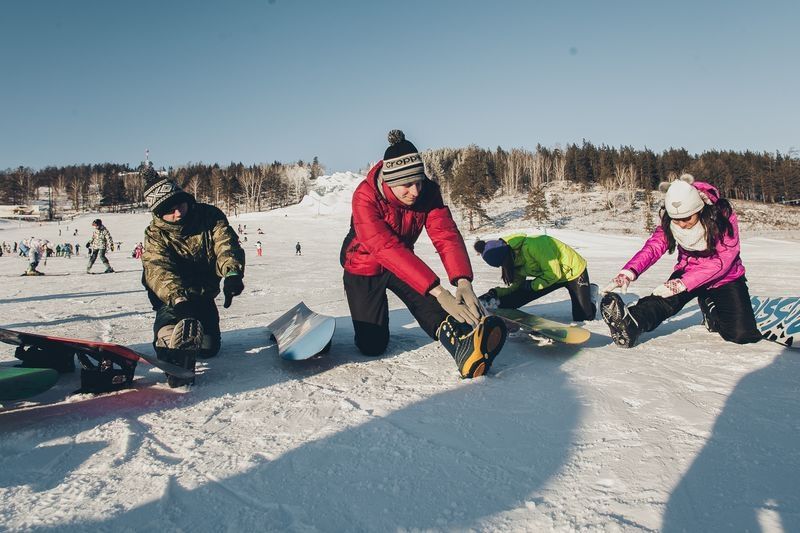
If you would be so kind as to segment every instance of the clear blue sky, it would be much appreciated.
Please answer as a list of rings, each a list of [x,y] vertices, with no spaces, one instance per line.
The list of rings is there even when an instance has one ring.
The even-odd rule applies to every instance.
[[[331,170],[356,169],[382,157],[388,129],[402,128],[419,149],[468,145],[534,148],[589,140],[596,144],[646,146],[658,151],[679,145],[694,153],[709,149],[787,151],[800,145],[800,2],[702,1],[493,1],[450,0],[360,1],[312,0],[212,1],[4,0],[0,7],[0,168],[106,162],[139,163],[146,147],[157,166],[190,162],[249,163],[318,158]]]

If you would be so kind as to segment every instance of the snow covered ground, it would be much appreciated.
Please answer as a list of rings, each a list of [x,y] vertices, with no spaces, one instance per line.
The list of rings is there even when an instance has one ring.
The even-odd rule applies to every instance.
[[[195,387],[169,390],[160,371],[139,364],[135,389],[99,397],[67,395],[78,387],[78,375],[63,376],[56,387],[32,401],[0,409],[0,530],[73,531],[407,531],[414,530],[549,531],[800,531],[800,356],[769,341],[743,347],[727,343],[702,328],[695,303],[629,350],[614,347],[602,320],[585,324],[594,336],[580,349],[557,345],[538,347],[523,338],[511,338],[487,377],[460,381],[451,357],[425,335],[397,299],[390,297],[392,340],[385,356],[369,360],[356,352],[342,286],[339,247],[349,225],[348,196],[358,176],[341,174],[322,180],[305,202],[287,209],[234,217],[233,225],[248,225],[246,289],[229,310],[221,310],[224,346],[220,356],[203,364]],[[102,214],[102,218],[124,250],[109,255],[116,275],[86,276],[85,256],[49,259],[40,278],[18,277],[26,265],[17,257],[0,257],[0,324],[7,328],[117,342],[149,353],[153,314],[140,284],[141,265],[129,255],[148,222],[148,214]],[[281,361],[270,346],[263,327],[301,299],[317,311],[336,316],[337,328],[330,354],[300,364]],[[752,294],[783,295],[800,293],[800,242],[795,238],[745,232],[742,253]],[[588,258],[591,278],[602,286],[643,242],[642,236],[596,230],[548,230]],[[86,243],[94,214],[65,224],[0,224],[0,242],[34,235],[60,242],[78,228],[77,242]],[[526,309],[557,320],[571,319],[567,292],[559,290]],[[667,257],[633,286],[628,301],[649,293],[672,269]],[[500,217],[504,225],[466,234],[466,240],[534,229],[514,216]],[[499,271],[474,260],[478,291],[499,284]],[[432,246],[423,236],[417,251],[443,274]],[[14,365],[13,347],[0,344],[0,366]],[[255,257],[255,240],[264,243],[264,257]],[[303,256],[294,256],[296,242],[303,244]]]

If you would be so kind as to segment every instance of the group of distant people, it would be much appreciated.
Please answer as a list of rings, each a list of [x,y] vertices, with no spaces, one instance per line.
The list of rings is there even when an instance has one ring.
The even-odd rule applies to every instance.
[[[260,240],[256,242],[255,247],[256,253],[258,257],[261,257],[263,253],[263,245]],[[300,242],[298,241],[295,246],[295,255],[302,255],[302,248]]]
[[[34,276],[45,275],[38,268],[41,262],[46,262],[47,258],[53,256],[71,258],[73,253],[78,256],[82,245],[69,243],[54,244],[46,239],[37,238],[32,236],[14,244],[12,249],[7,243],[3,243],[2,248],[10,251],[28,259],[28,266],[23,275]],[[99,259],[105,267],[104,273],[110,273],[114,272],[105,253],[114,250],[114,243],[110,233],[99,218],[92,222],[93,231],[92,238],[85,244],[88,254],[88,260],[87,273],[91,273],[92,266]]]

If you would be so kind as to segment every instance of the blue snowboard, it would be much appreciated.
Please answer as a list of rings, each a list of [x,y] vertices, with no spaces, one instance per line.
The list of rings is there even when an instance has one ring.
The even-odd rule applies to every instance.
[[[800,297],[768,297],[752,296],[751,301],[754,312],[757,326],[766,339],[782,344],[788,347],[798,347],[799,343],[795,344],[796,339],[800,333]]]
[[[270,324],[268,328],[277,343],[279,354],[283,359],[292,360],[303,360],[328,351],[335,328],[335,319],[329,316],[321,315],[310,310],[304,303],[302,301]]]

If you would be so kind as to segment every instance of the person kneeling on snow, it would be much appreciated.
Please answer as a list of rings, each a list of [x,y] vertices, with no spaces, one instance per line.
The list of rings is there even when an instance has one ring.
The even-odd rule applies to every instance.
[[[740,244],[737,218],[729,202],[719,196],[718,190],[708,183],[697,181],[688,173],[670,184],[662,183],[660,189],[666,189],[665,203],[661,210],[661,223],[644,245],[623,268],[604,290],[605,294],[601,303],[601,313],[611,331],[614,340],[619,346],[632,347],[642,332],[653,330],[666,319],[676,314],[696,296],[703,316],[703,321],[709,331],[718,332],[723,339],[740,344],[756,342],[763,337],[757,328],[745,276],[745,270],[740,257]],[[627,287],[667,252],[671,253],[678,247],[677,263],[668,281],[654,290],[652,295],[639,299],[637,303],[626,308],[620,296],[612,292],[618,288],[625,293]]]
[[[194,370],[196,357],[212,357],[218,353],[221,345],[219,314],[214,300],[220,291],[220,280],[223,279],[224,307],[229,308],[234,296],[240,295],[244,288],[245,255],[237,236],[224,214],[216,207],[198,202],[169,178],[160,176],[149,164],[142,171],[146,185],[145,198],[153,214],[151,222],[145,232],[144,251],[142,255],[144,285],[156,314],[154,326],[154,346],[159,359]],[[179,386],[193,382],[168,375],[169,386]]]
[[[486,373],[505,342],[506,330],[503,321],[493,316],[485,317],[471,285],[473,274],[465,245],[448,208],[443,203],[438,185],[427,178],[422,159],[416,148],[399,129],[389,132],[389,148],[385,151],[384,158],[373,167],[353,194],[351,228],[343,243],[340,258],[344,271],[343,281],[355,331],[355,344],[364,355],[377,356],[385,352],[389,338],[389,314],[386,290],[391,290],[405,303],[424,331],[434,339],[438,338],[453,357],[463,378],[472,378]],[[441,286],[438,276],[414,252],[413,247],[423,228],[427,231],[456,290],[455,295]]]
[[[477,240],[474,247],[488,265],[502,268],[502,279],[507,286],[493,288],[479,298],[486,307],[518,308],[562,287],[567,289],[571,298],[573,321],[595,320],[596,307],[592,293],[597,291],[597,285],[590,285],[586,260],[569,246],[555,238],[546,235],[532,236],[517,234],[490,241]]]

